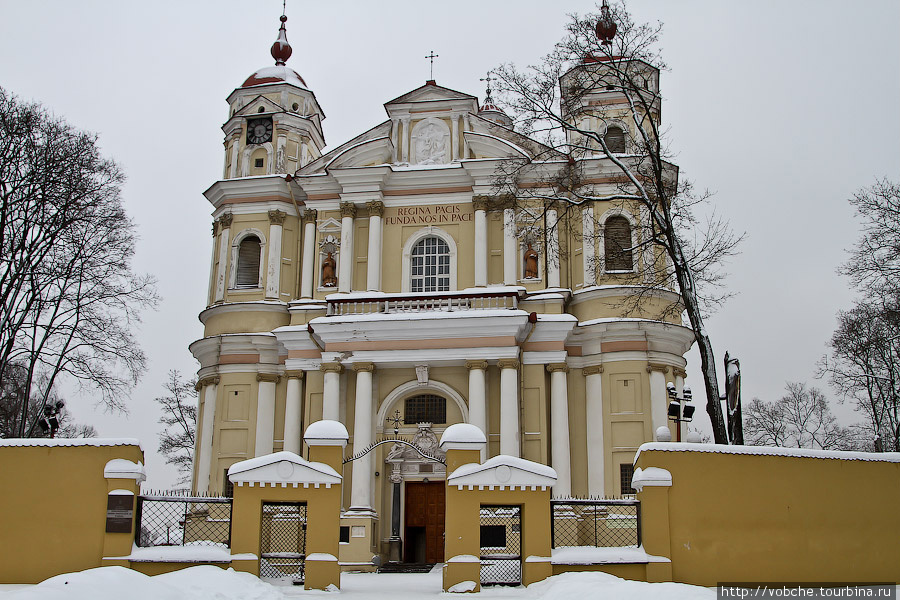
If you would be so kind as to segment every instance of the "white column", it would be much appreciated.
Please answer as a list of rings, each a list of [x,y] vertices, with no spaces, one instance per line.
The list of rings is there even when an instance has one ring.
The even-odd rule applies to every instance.
[[[324,363],[320,366],[320,370],[324,372],[322,419],[339,421],[340,409],[340,375],[343,369],[341,365],[337,363]]]
[[[409,163],[410,128],[410,120],[409,116],[402,119],[403,128],[402,135],[402,163]]]
[[[285,416],[283,449],[299,455],[301,451],[302,431],[301,425],[302,413],[302,398],[301,394],[303,371],[288,374],[285,407]]]
[[[231,213],[225,213],[219,219],[221,230],[219,242],[219,261],[216,278],[216,286],[215,301],[220,302],[224,300],[224,295],[226,284],[226,280],[228,253],[230,242],[230,226],[233,218]]]
[[[352,366],[356,372],[356,387],[355,410],[353,436],[353,454],[359,453],[373,442],[373,375],[374,365],[370,363],[357,363]],[[351,489],[350,510],[372,511],[372,484],[371,479],[373,475],[372,452],[352,462],[352,482]]]
[[[500,454],[518,457],[520,456],[520,442],[518,394],[518,375],[519,361],[515,359],[499,359],[498,364],[501,370],[500,427]]]
[[[208,304],[213,304],[215,296],[216,274],[216,263],[218,236],[218,222],[214,220],[212,226],[212,245],[208,289]]]
[[[675,377],[675,383],[676,393],[679,398],[683,398],[684,386],[684,376],[687,374],[678,369],[674,369]],[[681,429],[681,434],[680,438],[683,442],[686,438],[687,430],[687,425],[683,421],[677,424]],[[679,439],[676,435],[673,439]]]
[[[570,444],[569,439],[568,404],[567,378],[568,368],[567,363],[554,363],[547,365],[547,369],[551,374],[550,422],[552,443],[551,448],[551,457],[552,467],[557,471],[557,481],[553,488],[552,496],[559,498],[571,496]]]
[[[283,211],[275,210],[269,210],[268,214],[270,222],[269,233],[268,254],[266,285],[266,298],[280,299],[280,282],[282,251],[282,244],[283,222],[286,215]]]
[[[354,262],[354,252],[353,243],[354,239],[353,230],[354,218],[356,214],[356,208],[355,204],[348,202],[341,202],[340,207],[342,217],[341,224],[341,241],[339,258],[340,258],[338,285],[338,291],[342,293],[350,292],[352,288],[352,279]]]
[[[475,361],[466,361],[466,366],[469,371],[468,404],[469,408],[469,422],[478,427],[484,432],[486,440],[488,438],[485,371],[487,367],[487,361],[481,360]],[[487,444],[481,450],[481,462],[487,459]]]
[[[240,133],[239,135],[235,136],[232,146],[232,151],[231,164],[229,178],[236,178],[238,173],[239,148],[240,144],[239,142],[242,137]]]
[[[668,426],[667,414],[668,400],[667,396],[665,374],[667,367],[660,365],[649,365],[647,368],[649,372],[650,386],[651,420],[653,437],[655,442],[655,431],[661,426]]]
[[[602,390],[602,366],[590,366],[581,369],[585,377],[586,395],[586,422],[587,444],[588,480],[588,492],[591,497],[605,497],[605,484],[604,480],[605,470],[604,422],[603,417]]]
[[[399,133],[400,123],[399,119],[392,119],[391,137],[392,145],[392,163],[396,164],[398,162],[400,137]]]
[[[209,492],[211,468],[213,459],[212,454],[212,444],[215,421],[215,414],[218,378],[209,379],[203,389],[203,410],[200,434],[199,454],[196,461],[197,467],[196,492]]]
[[[556,209],[551,206],[546,210],[547,244],[547,287],[553,288],[560,286],[560,267],[559,244],[559,235]]]
[[[254,457],[272,454],[274,445],[275,403],[275,396],[277,376],[259,373],[257,377],[258,385],[255,446]]]
[[[592,207],[588,206],[583,209],[582,214],[582,253],[584,276],[584,287],[596,285],[596,271],[597,273],[595,223]]]
[[[456,162],[459,158],[459,115],[455,114],[451,116],[451,160]]]
[[[475,255],[474,274],[474,285],[477,287],[485,287],[487,284],[487,264],[488,260],[487,243],[487,224],[486,211],[487,199],[483,197],[477,197],[473,200],[474,210]]]
[[[313,210],[307,209],[304,217],[305,223],[304,227],[303,248],[301,279],[301,298],[312,298],[313,292],[316,239],[316,225],[317,211]]]
[[[381,291],[381,278],[382,240],[384,205],[383,201],[371,201],[366,204],[369,212],[369,227],[367,269],[367,291]]]
[[[516,240],[515,219],[515,210],[507,207],[504,211],[503,255],[503,271],[504,285],[516,285],[517,281],[517,271],[518,257]]]

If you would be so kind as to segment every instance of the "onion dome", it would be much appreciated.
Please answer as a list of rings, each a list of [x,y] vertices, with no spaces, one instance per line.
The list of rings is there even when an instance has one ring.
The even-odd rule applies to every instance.
[[[496,79],[490,77],[490,71],[486,77],[481,80],[487,82],[486,96],[483,103],[479,109],[478,116],[507,127],[512,127],[512,119],[501,109],[495,104],[491,94],[490,81]]]
[[[271,54],[275,61],[275,66],[261,69],[255,72],[245,80],[241,87],[249,87],[266,84],[279,83],[288,83],[300,87],[307,88],[305,81],[296,71],[285,66],[292,53],[292,49],[287,39],[285,23],[288,18],[283,14],[280,18],[281,24],[277,39],[271,47]]]

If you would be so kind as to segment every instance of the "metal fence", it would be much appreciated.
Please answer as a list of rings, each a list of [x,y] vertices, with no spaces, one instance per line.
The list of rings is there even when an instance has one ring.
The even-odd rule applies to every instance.
[[[518,585],[521,581],[521,542],[522,538],[520,506],[494,505],[481,505],[480,510],[480,577],[482,585]]]
[[[552,516],[551,526],[553,547],[580,547],[584,546],[603,547],[638,547],[641,543],[640,501],[632,499],[579,500],[551,500]]]
[[[260,544],[260,577],[288,581],[296,584],[304,582],[305,572],[307,520],[307,503],[275,502],[277,503],[263,503]]]
[[[164,546],[205,546],[230,548],[231,519],[232,515],[232,499],[220,497],[204,497],[169,495],[141,495],[137,497],[136,532],[136,544],[141,547]]]

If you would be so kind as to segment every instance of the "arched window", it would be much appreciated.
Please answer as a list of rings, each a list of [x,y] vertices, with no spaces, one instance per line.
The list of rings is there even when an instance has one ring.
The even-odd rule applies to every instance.
[[[235,285],[236,288],[255,288],[260,286],[260,266],[261,244],[259,238],[254,235],[249,235],[240,242],[237,259],[238,260]]]
[[[617,153],[623,153],[626,151],[625,134],[623,128],[613,125],[608,127],[605,135],[604,136],[604,140],[610,152]]]
[[[410,275],[411,279],[410,291],[417,292],[450,291],[450,248],[445,241],[435,236],[430,236],[424,238],[415,244],[411,253]]]
[[[404,405],[404,424],[415,424],[424,422],[441,424],[446,423],[446,399],[441,396],[433,394],[420,394],[406,399]]]
[[[628,220],[622,216],[613,216],[606,220],[604,228],[604,258],[606,271],[633,271],[632,237],[631,226]]]

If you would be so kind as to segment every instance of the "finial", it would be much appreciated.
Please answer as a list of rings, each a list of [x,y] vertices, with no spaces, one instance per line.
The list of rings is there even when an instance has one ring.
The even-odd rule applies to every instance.
[[[596,35],[601,40],[601,44],[607,46],[611,46],[612,39],[615,35],[617,27],[610,14],[610,9],[608,4],[608,0],[604,0],[601,9],[601,16],[596,26]]]
[[[430,59],[430,76],[429,81],[433,82],[434,81],[433,72],[433,64],[434,58],[436,58],[440,56],[435,54],[433,50],[431,50],[429,55],[427,55],[424,57]]]
[[[276,42],[275,42],[271,48],[271,54],[276,62],[276,66],[284,66],[286,62],[290,57],[292,53],[292,49],[287,39],[285,23],[287,19],[286,15],[283,14],[280,18],[281,24]]]
[[[491,95],[491,81],[495,81],[496,78],[491,77],[492,71],[488,71],[486,77],[479,80],[486,82],[486,91],[485,104],[492,104],[493,102]]]

